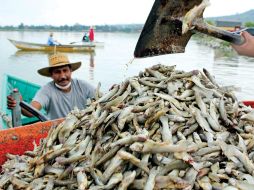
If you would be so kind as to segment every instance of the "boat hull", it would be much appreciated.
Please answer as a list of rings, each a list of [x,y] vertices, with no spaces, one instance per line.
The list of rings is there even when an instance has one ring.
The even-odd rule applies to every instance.
[[[60,123],[64,119],[59,119],[57,120],[53,120],[44,122],[40,122],[33,124],[30,125],[13,128],[12,129],[0,130],[0,172],[1,170],[1,165],[7,160],[6,155],[8,153],[16,155],[23,155],[25,151],[32,151],[34,148],[34,141],[38,146],[40,142],[40,139],[47,137],[49,129],[53,126],[55,126]]]
[[[81,45],[92,45],[96,47],[102,47],[100,48],[104,47],[104,42],[101,42],[96,41],[92,42],[81,42]]]
[[[50,52],[50,51],[71,52],[93,52],[96,46],[90,43],[88,44],[76,45],[63,45],[51,46],[43,44],[26,42],[18,41],[9,39],[10,42],[17,48],[24,51],[46,51]]]

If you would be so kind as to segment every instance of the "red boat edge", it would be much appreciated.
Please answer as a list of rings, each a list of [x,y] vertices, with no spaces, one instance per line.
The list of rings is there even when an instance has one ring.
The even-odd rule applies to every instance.
[[[243,101],[243,103],[244,105],[249,106],[253,108],[254,108],[254,101]]]
[[[32,150],[34,149],[34,141],[37,145],[40,143],[40,139],[47,137],[48,132],[51,127],[60,123],[64,119],[60,119],[56,120],[53,120],[44,122],[40,122],[29,125],[23,126],[18,127],[4,130],[0,130],[0,169],[1,171],[1,166],[7,159],[5,155],[8,153],[16,155],[20,155],[24,154],[25,151]]]

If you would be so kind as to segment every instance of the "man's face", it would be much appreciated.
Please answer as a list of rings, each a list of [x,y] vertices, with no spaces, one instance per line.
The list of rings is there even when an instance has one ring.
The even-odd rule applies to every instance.
[[[68,66],[65,66],[61,67],[57,67],[52,69],[51,72],[51,76],[55,83],[61,86],[65,86],[68,85],[71,80],[71,76],[72,72],[71,68]]]

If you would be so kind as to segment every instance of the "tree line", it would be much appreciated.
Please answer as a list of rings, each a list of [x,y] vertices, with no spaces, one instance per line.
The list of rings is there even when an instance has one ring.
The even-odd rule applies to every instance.
[[[246,22],[245,25],[247,27],[254,27],[254,22]]]
[[[243,27],[254,27],[254,22],[245,22],[243,25]],[[207,23],[211,25],[214,25],[215,27],[215,22],[211,20],[206,20]]]
[[[51,26],[53,25],[26,25],[23,23],[21,23],[17,26],[10,25],[8,26],[0,26],[0,30],[15,30],[24,31],[28,30],[47,31],[88,31],[90,26],[86,25],[77,24],[71,25]],[[139,32],[142,30],[143,26],[143,24],[124,24],[120,25],[95,25],[94,27],[97,32]],[[245,24],[244,22],[244,27],[254,27],[254,22],[246,22]],[[207,20],[208,23],[214,25],[215,25],[213,21]]]
[[[24,31],[29,30],[48,31],[88,31],[90,27],[91,26],[78,24],[70,25],[53,26],[51,25],[26,25],[23,23],[22,23],[17,26],[10,25],[8,26],[0,26],[0,30],[13,30]],[[142,29],[143,25],[141,24],[130,24],[122,25],[118,24],[120,25],[95,25],[94,27],[97,32],[140,32]]]

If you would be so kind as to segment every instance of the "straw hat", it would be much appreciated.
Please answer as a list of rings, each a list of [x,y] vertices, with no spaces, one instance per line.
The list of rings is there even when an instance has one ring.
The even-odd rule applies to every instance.
[[[49,66],[38,70],[38,73],[43,76],[50,77],[51,75],[51,73],[49,71],[50,68],[58,67],[62,66],[69,65],[71,66],[72,70],[73,71],[77,70],[81,65],[81,62],[70,63],[70,62],[67,56],[61,53],[56,53],[58,54],[55,54],[49,57]]]

